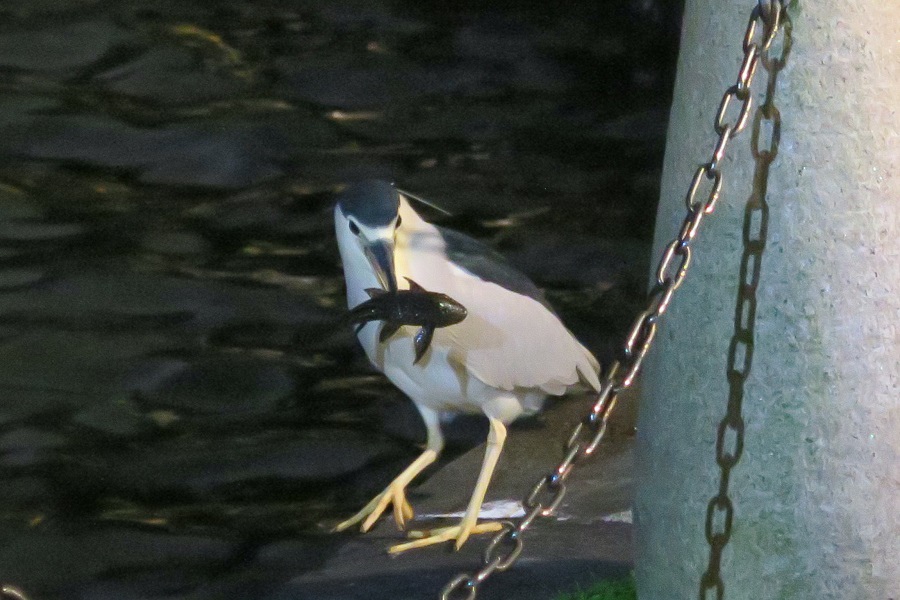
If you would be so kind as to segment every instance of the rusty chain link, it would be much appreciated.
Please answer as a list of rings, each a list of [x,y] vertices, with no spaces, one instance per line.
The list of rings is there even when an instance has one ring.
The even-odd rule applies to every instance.
[[[575,427],[565,446],[565,457],[554,470],[539,480],[523,502],[526,513],[516,524],[506,521],[484,551],[482,568],[474,574],[462,573],[453,578],[442,590],[440,600],[476,600],[478,588],[489,576],[512,566],[523,550],[523,534],[537,518],[551,516],[566,494],[566,480],[577,463],[593,454],[607,431],[609,415],[616,405],[619,394],[631,386],[654,340],[659,320],[668,308],[675,291],[682,283],[692,260],[690,246],[705,215],[713,212],[723,184],[720,165],[730,141],[746,127],[752,104],[751,84],[761,56],[766,55],[779,29],[783,8],[780,0],[759,0],[751,13],[742,44],[744,54],[735,84],[728,88],[721,99],[714,121],[714,131],[718,136],[710,160],[698,168],[689,186],[686,198],[687,213],[677,236],[666,246],[656,271],[655,284],[648,301],[648,308],[639,314],[626,337],[621,358],[611,365],[602,382],[594,404],[585,419]],[[727,497],[723,500],[717,496],[708,506],[706,535],[711,544],[718,534],[714,525],[717,510],[723,512],[727,531],[733,517],[733,506]],[[726,463],[739,457],[740,447],[726,453],[723,442],[716,454]],[[732,101],[741,103],[734,122],[726,121]],[[709,188],[705,196],[699,192],[705,183]],[[725,423],[724,429],[737,424]],[[721,579],[713,585],[720,587]],[[724,441],[725,432],[718,438]]]

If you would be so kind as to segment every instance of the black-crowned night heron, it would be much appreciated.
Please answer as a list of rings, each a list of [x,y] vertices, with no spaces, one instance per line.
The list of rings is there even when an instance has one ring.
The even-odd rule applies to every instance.
[[[391,504],[395,521],[402,529],[413,514],[404,491],[414,478],[436,460],[444,445],[440,424],[443,413],[483,413],[489,421],[487,447],[478,480],[460,524],[410,536],[415,540],[390,547],[391,553],[453,540],[458,550],[471,534],[499,530],[499,523],[477,523],[483,500],[506,437],[506,426],[520,416],[538,411],[547,395],[562,395],[574,386],[586,384],[599,391],[598,361],[582,346],[549,307],[538,288],[491,249],[468,236],[427,223],[413,209],[406,197],[386,181],[365,181],[351,185],[340,196],[334,211],[336,232],[346,280],[348,304],[351,309],[370,299],[366,289],[381,286],[387,290],[398,290],[398,282],[410,278],[428,290],[446,294],[466,307],[468,315],[461,323],[435,331],[430,348],[416,365],[412,337],[419,328],[406,326],[384,342],[379,342],[380,322],[370,322],[359,330],[358,337],[370,361],[413,401],[427,428],[426,450],[358,513],[335,527],[341,531],[357,524],[366,532]]]

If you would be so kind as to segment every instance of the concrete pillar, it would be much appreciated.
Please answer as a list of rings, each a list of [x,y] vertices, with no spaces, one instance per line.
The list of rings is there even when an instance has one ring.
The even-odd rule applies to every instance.
[[[638,596],[642,600],[717,598],[716,573],[721,577],[721,597],[730,600],[877,600],[900,599],[900,136],[900,2],[893,0],[793,0],[789,6],[792,46],[772,97],[780,118],[780,135],[761,117],[757,146],[770,147],[777,136],[777,154],[770,163],[750,151],[754,114],[743,133],[729,145],[722,194],[714,213],[705,218],[694,243],[691,267],[660,326],[654,349],[645,361],[639,419],[635,510]],[[698,164],[707,160],[715,139],[711,126],[723,91],[734,81],[742,56],[741,41],[754,0],[687,0],[655,241],[655,256],[678,231],[685,213],[684,195]],[[761,101],[768,73],[759,65],[753,95]],[[729,454],[739,454],[730,470],[717,464],[717,439],[721,430],[720,453],[727,468]],[[741,232],[746,225],[750,238],[763,238],[764,246],[745,243]],[[709,514],[711,542],[704,533]],[[704,572],[708,590],[701,592]]]

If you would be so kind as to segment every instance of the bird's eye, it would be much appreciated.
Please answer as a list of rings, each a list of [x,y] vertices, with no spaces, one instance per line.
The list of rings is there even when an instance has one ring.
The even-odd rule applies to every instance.
[[[358,236],[360,234],[360,230],[356,223],[355,223],[351,221],[349,225],[350,230],[353,234]]]
[[[396,221],[395,228],[397,228],[401,225],[402,221],[402,217],[398,216]]]

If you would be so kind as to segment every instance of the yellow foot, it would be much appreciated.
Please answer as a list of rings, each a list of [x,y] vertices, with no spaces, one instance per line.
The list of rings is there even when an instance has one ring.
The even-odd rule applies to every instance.
[[[432,530],[412,531],[408,533],[408,537],[414,540],[392,546],[388,549],[389,553],[396,554],[413,549],[455,540],[455,549],[459,550],[471,534],[496,533],[504,527],[500,522],[489,522],[480,524],[471,524],[461,523],[455,526],[437,528]]]
[[[405,486],[394,481],[388,487],[373,499],[355,515],[337,525],[333,531],[343,531],[361,522],[360,531],[367,532],[382,514],[390,503],[393,507],[394,520],[400,530],[404,529],[407,520],[413,519],[414,514],[413,510],[405,496]]]

